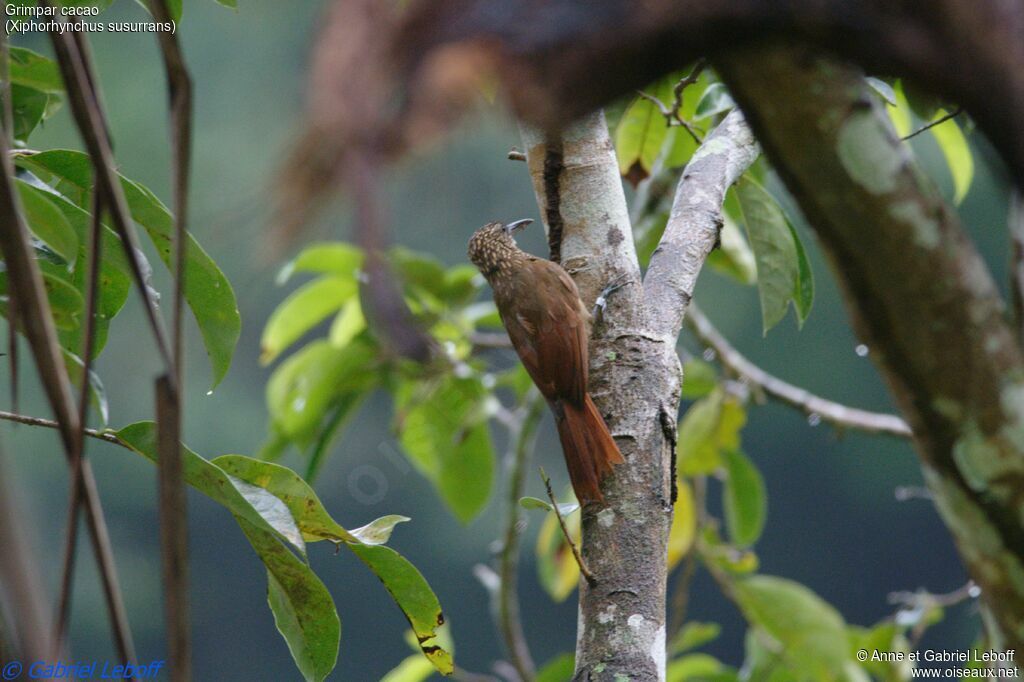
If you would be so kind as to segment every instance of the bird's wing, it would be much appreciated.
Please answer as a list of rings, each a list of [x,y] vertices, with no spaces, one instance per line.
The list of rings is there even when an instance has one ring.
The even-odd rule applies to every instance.
[[[576,405],[583,404],[588,378],[588,330],[576,286],[566,272],[554,262],[539,260],[529,262],[529,274],[519,279],[519,284],[510,294],[516,298],[504,307],[511,312],[504,320],[511,341],[531,377],[544,396],[550,400],[564,400]]]

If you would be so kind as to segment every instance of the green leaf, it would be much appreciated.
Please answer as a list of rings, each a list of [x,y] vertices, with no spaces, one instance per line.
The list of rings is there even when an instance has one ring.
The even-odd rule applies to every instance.
[[[59,331],[78,329],[84,308],[84,301],[81,295],[75,287],[63,277],[44,271],[42,275],[44,288],[46,291],[54,324]],[[9,294],[7,272],[0,272],[0,295],[5,297]],[[8,316],[6,299],[3,303],[3,315]]]
[[[673,638],[669,648],[670,655],[674,656],[700,647],[717,639],[721,631],[721,625],[711,622],[699,622],[693,621],[685,624]]]
[[[968,141],[954,118],[928,129],[937,143],[946,161],[954,182],[954,203],[959,205],[967,194],[973,180],[974,170],[973,156]],[[939,109],[932,119],[932,123],[949,114],[943,109]]]
[[[109,421],[109,408],[105,388],[100,378],[96,372],[90,369],[89,373],[90,393],[90,402],[98,412],[104,427]],[[65,365],[68,371],[70,381],[76,386],[80,386],[85,365],[79,356],[65,349],[61,349]]]
[[[571,679],[574,673],[575,661],[574,653],[566,653],[560,655],[549,661],[537,672],[535,682],[565,682]]]
[[[450,375],[423,391],[424,384],[408,384],[401,387],[396,398],[400,443],[416,467],[433,482],[448,506],[461,521],[467,522],[477,515],[487,503],[493,482],[495,457],[486,419],[486,404],[490,395],[477,378],[462,379]]]
[[[355,296],[357,286],[355,279],[332,276],[325,276],[307,283],[293,292],[274,310],[264,329],[261,341],[260,364],[269,364],[283,351],[307,332]]]
[[[681,397],[687,400],[694,400],[708,395],[718,384],[718,374],[711,364],[695,357],[687,360],[684,364]]]
[[[186,249],[185,298],[198,324],[213,370],[213,386],[217,386],[227,371],[241,331],[241,322],[234,294],[230,284],[216,264],[190,234]],[[56,189],[83,208],[87,208],[92,185],[91,166],[87,154],[70,150],[53,150],[19,158],[19,165],[59,178]],[[119,175],[132,219],[142,225],[165,265],[171,268],[173,257],[171,246],[174,230],[174,221],[169,211],[151,191],[123,176]]]
[[[704,91],[697,104],[694,118],[698,120],[724,113],[735,107],[735,103],[724,84],[715,82],[709,85]]]
[[[78,236],[62,212],[50,199],[49,194],[20,179],[16,179],[16,183],[24,212],[31,232],[70,265],[74,265],[78,254]]]
[[[64,89],[58,65],[52,60],[27,48],[12,46],[9,49],[9,58],[10,80],[12,84],[23,86],[46,93],[62,93]]]
[[[746,420],[745,410],[740,402],[733,397],[727,395],[720,389],[716,389],[706,397],[694,403],[685,414],[679,426],[677,448],[679,455],[679,473],[689,476],[712,473],[722,465],[723,451],[739,447],[740,432]]]
[[[334,542],[359,540],[355,534],[346,530],[331,518],[313,490],[298,474],[284,466],[239,455],[223,455],[212,460],[212,463],[228,474],[270,494],[283,503],[301,534],[303,540],[313,542],[325,539]]]
[[[735,186],[739,206],[756,261],[758,284],[762,310],[763,328],[765,333],[784,317],[790,300],[803,298],[800,275],[801,264],[795,236],[782,210],[772,196],[753,180],[743,177]]]
[[[763,531],[767,508],[765,487],[763,479],[756,467],[740,450],[727,450],[724,458],[727,475],[724,487],[724,504],[725,518],[731,540],[736,545],[743,547],[754,545]]]
[[[451,674],[454,668],[451,653],[438,643],[439,628],[445,622],[437,597],[419,571],[401,555],[386,546],[376,545],[348,544],[349,548],[376,574],[406,617],[424,654],[441,674]]]
[[[741,230],[734,219],[726,212],[723,216],[723,223],[719,236],[720,248],[714,250],[709,254],[707,262],[711,267],[743,284],[754,284],[757,280],[757,270],[755,256]]]
[[[697,522],[697,512],[694,497],[689,482],[685,478],[677,480],[677,497],[673,506],[673,518],[668,542],[667,555],[667,563],[669,572],[690,552],[696,536]]]
[[[379,545],[386,544],[389,540],[394,528],[397,524],[411,521],[408,517],[397,515],[387,515],[377,519],[366,525],[351,531],[352,536],[361,543],[368,545]]]
[[[750,623],[760,628],[778,642],[784,657],[792,657],[811,680],[839,679],[849,658],[849,654],[845,623],[837,611],[805,586],[787,579],[760,575],[734,581],[733,587],[736,600]]]
[[[13,122],[13,131],[15,140],[26,142],[33,131],[44,118],[49,101],[49,95],[33,88],[12,84],[11,91]]]
[[[296,273],[315,273],[349,279],[355,279],[358,271],[361,267],[364,259],[363,253],[359,248],[343,242],[324,242],[310,245],[305,248],[292,260],[284,266],[278,274],[277,279],[278,284],[284,284]]]
[[[887,107],[887,111],[897,134],[900,138],[904,138],[912,132],[912,115],[909,104],[903,91],[902,83],[898,81],[894,88],[894,94],[895,102],[894,106]]]
[[[275,431],[304,447],[315,434],[318,426],[338,396],[354,394],[361,395],[371,388],[376,380],[373,349],[368,343],[354,342],[342,349],[336,348],[327,341],[321,339],[312,342],[291,356],[277,367],[267,384],[266,391],[267,408]]]
[[[798,285],[796,294],[794,298],[794,306],[797,313],[798,324],[801,328],[808,316],[813,305],[814,295],[814,279],[809,260],[800,237],[792,223],[786,218],[797,251],[798,269]]]
[[[294,661],[305,679],[311,682],[319,682],[325,679],[335,667],[341,636],[341,624],[332,598],[328,590],[308,566],[297,558],[271,534],[238,517],[238,523],[267,568],[268,582],[268,600],[277,628],[286,641]]]
[[[862,648],[869,652],[903,652],[904,661],[888,661],[874,660],[869,656],[868,660],[859,664],[874,678],[884,682],[897,682],[910,679],[913,663],[909,661],[907,656],[910,652],[910,645],[898,626],[891,621],[884,621],[869,629],[855,626],[848,626],[849,650],[854,653]]]
[[[381,678],[381,682],[422,682],[430,677],[436,670],[429,660],[418,654],[406,658],[396,667],[390,671]]]
[[[255,492],[247,497],[241,493],[226,472],[182,445],[181,450],[184,480],[194,488],[228,509],[235,517],[278,537],[285,537],[272,523],[261,515],[257,507],[275,509],[274,499],[281,501],[269,492],[263,491],[264,500],[255,507],[251,503],[257,499]],[[156,427],[153,422],[143,421],[126,426],[115,433],[119,440],[132,450],[155,463],[158,458],[156,447]]]
[[[711,678],[718,679],[718,675],[727,671],[727,667],[717,659],[707,654],[698,653],[684,656],[669,663],[666,670],[666,682],[684,682],[688,681],[697,682],[703,682]]]
[[[548,512],[553,512],[554,508],[549,502],[535,497],[528,496],[520,497],[519,505],[525,509],[539,509]],[[558,506],[559,513],[564,517],[580,509],[579,502],[572,502],[570,503],[559,503]]]
[[[579,584],[580,571],[555,515],[547,513],[538,534],[536,548],[538,578],[543,588],[555,602],[563,602]],[[580,542],[581,526],[581,514],[574,513],[564,517],[567,529],[577,546]]]
[[[897,106],[897,100],[895,91],[890,84],[878,78],[867,76],[865,80],[872,89],[887,103],[892,106]]]
[[[366,321],[363,314],[359,297],[353,297],[344,304],[332,323],[328,336],[329,341],[334,347],[341,348],[347,346],[354,338],[366,328]]]
[[[661,150],[669,130],[668,124],[654,103],[642,97],[637,97],[627,109],[621,119],[615,133],[615,146],[620,172],[623,176],[628,175],[635,164],[639,165],[648,175]],[[662,93],[660,89],[652,93],[655,97]]]

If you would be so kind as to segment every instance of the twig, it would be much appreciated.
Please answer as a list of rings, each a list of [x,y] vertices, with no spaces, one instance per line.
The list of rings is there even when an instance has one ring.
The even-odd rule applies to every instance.
[[[673,117],[680,120],[680,113],[683,103],[683,95],[686,88],[698,81],[701,75],[708,65],[707,59],[700,58],[697,62],[689,74],[678,81],[673,89],[673,105],[670,112]],[[701,142],[698,138],[696,141]]]
[[[8,421],[33,426],[55,429],[61,429],[62,427],[56,420],[25,415],[7,411],[0,411],[0,421]],[[113,433],[108,431],[86,428],[82,431],[86,436],[124,447],[128,447]]]
[[[189,621],[187,512],[180,444],[182,430],[184,362],[183,348],[184,300],[186,273],[188,198],[192,133],[192,83],[175,33],[157,32],[168,82],[170,106],[175,230],[174,237],[174,287],[172,339],[173,375],[163,375],[157,383],[158,471],[165,606],[171,678],[185,682],[191,679],[191,643]],[[150,0],[149,5],[157,22],[171,22],[167,0]]]
[[[727,190],[759,156],[760,150],[741,112],[733,109],[707,137],[704,143],[686,166],[676,188],[671,211],[657,249],[651,257],[649,267],[643,281],[647,309],[651,311],[652,327],[660,336],[673,341],[677,338],[699,274],[707,257],[718,242],[722,220],[722,207]]]
[[[1024,344],[1024,197],[1017,191],[1012,191],[1008,219],[1011,242],[1010,289],[1015,328],[1018,338],[1018,343]]]
[[[659,112],[665,119],[667,127],[683,127],[698,145],[702,140],[698,132],[692,124],[679,116],[678,111],[674,112],[658,98],[643,91],[636,91],[639,97],[652,103],[658,108]]]
[[[922,126],[900,139],[906,141],[930,129],[948,121],[960,115],[963,111],[963,107],[957,107],[955,110],[941,117]]]
[[[691,303],[687,320],[690,327],[701,342],[706,344],[714,350],[725,367],[765,393],[810,415],[817,415],[823,420],[840,427],[856,429],[870,433],[884,434],[907,438],[912,436],[911,429],[904,420],[895,415],[872,412],[850,407],[820,397],[770,374],[753,363],[736,350],[703,313],[695,303]]]
[[[537,426],[543,411],[544,400],[536,390],[531,389],[509,430],[510,445],[506,457],[509,481],[506,502],[506,517],[501,551],[498,562],[499,580],[497,600],[499,628],[509,654],[511,663],[524,682],[530,682],[536,677],[536,671],[523,630],[519,610],[518,587],[518,566],[520,545],[524,521],[519,499],[523,496],[528,463],[533,450]]]
[[[553,492],[550,480],[541,466],[540,472],[546,488],[547,494],[563,534],[579,567],[581,573],[588,584],[592,587],[597,584],[597,580],[588,568],[579,551],[568,530],[559,508],[558,503]]]
[[[88,255],[88,271],[85,324],[82,353],[83,366],[78,405],[79,428],[72,453],[67,529],[61,585],[55,628],[54,644],[56,648],[54,652],[55,659],[64,643],[68,621],[77,545],[79,513],[81,508],[82,476],[82,459],[85,455],[84,430],[88,415],[91,370],[95,344],[96,309],[99,292],[99,279],[102,262],[102,241],[104,228],[102,224],[103,204],[101,192],[94,192],[91,205],[90,244]]]

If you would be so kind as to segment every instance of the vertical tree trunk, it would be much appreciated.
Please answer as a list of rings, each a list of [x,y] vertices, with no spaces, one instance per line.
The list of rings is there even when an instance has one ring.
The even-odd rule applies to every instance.
[[[526,129],[523,133],[529,167],[554,252],[578,284],[584,303],[591,307],[605,286],[616,280],[624,285],[609,296],[606,309],[594,323],[590,351],[590,392],[626,459],[602,485],[607,504],[589,504],[583,511],[583,557],[597,580],[592,587],[581,581],[575,679],[656,681],[665,679],[665,614],[667,542],[671,521],[671,447],[661,416],[665,411],[675,420],[681,375],[674,338],[660,337],[647,328],[639,269],[620,176],[603,114],[590,115],[554,139]]]

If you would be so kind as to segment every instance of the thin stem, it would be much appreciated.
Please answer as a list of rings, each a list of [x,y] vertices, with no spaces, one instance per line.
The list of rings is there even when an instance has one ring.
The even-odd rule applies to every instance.
[[[963,107],[957,107],[955,110],[941,117],[922,126],[905,136],[901,138],[904,142],[926,131],[950,120],[960,115],[963,111]]]
[[[62,427],[56,420],[25,415],[7,411],[0,411],[0,420],[13,422],[27,425],[55,429],[61,429]],[[82,432],[87,436],[124,447],[128,447],[111,432],[97,429],[85,428]]]
[[[736,374],[755,388],[770,396],[799,409],[809,415],[818,415],[821,419],[838,427],[856,429],[870,433],[883,434],[907,438],[913,436],[909,425],[898,416],[862,410],[822,398],[772,375],[754,364],[733,347],[729,342],[714,326],[695,303],[691,303],[686,320],[697,338],[715,351],[723,366]]]
[[[102,224],[103,204],[101,191],[94,191],[92,199],[91,241],[88,256],[88,282],[86,299],[87,304],[82,354],[83,369],[78,402],[79,429],[72,453],[66,542],[54,641],[56,656],[63,644],[66,636],[77,546],[78,526],[82,488],[82,459],[85,455],[85,427],[88,415],[90,383],[89,378],[95,346],[95,324],[100,272],[102,263],[102,248],[103,228]]]
[[[506,522],[501,552],[499,558],[498,624],[513,666],[522,680],[528,682],[535,678],[536,671],[523,630],[519,610],[518,587],[518,566],[520,545],[524,522],[519,500],[523,496],[528,463],[534,448],[536,432],[543,411],[544,401],[536,390],[531,390],[509,428],[510,445],[506,457],[509,481],[506,502]]]
[[[592,587],[597,584],[597,580],[586,564],[568,530],[556,499],[553,492],[550,479],[541,467],[541,476],[544,482],[547,494],[563,534],[571,550],[573,556],[586,582]]]

